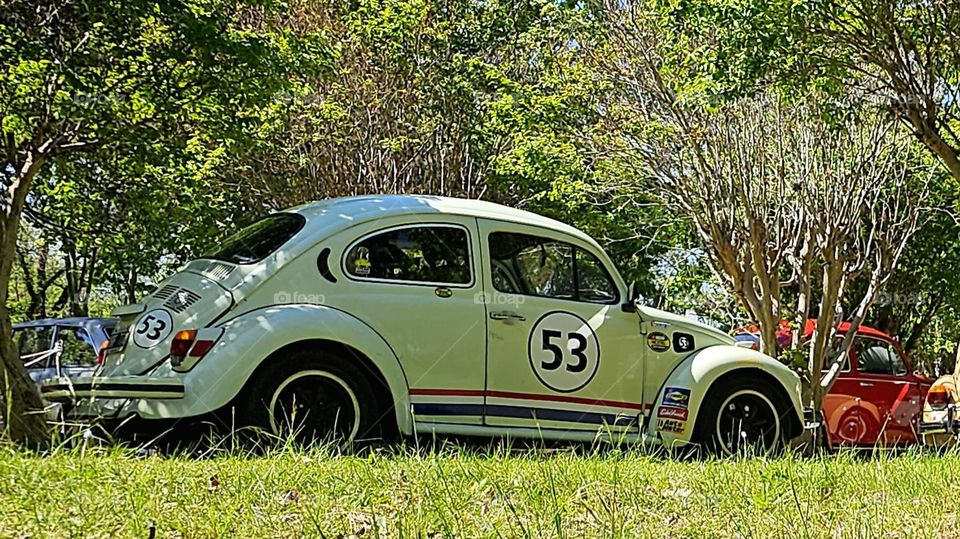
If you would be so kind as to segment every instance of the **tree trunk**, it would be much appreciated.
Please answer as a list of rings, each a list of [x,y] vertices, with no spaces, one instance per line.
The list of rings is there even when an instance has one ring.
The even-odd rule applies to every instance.
[[[3,199],[0,203],[0,366],[3,372],[0,378],[0,403],[4,404],[1,412],[5,418],[7,432],[12,439],[29,446],[38,447],[49,442],[43,402],[37,389],[19,358],[19,353],[13,342],[10,314],[8,308],[9,288],[16,251],[21,212],[33,179],[42,164],[42,158],[36,152],[28,152],[23,161],[13,172],[13,180],[8,188],[2,193]]]
[[[925,331],[940,308],[943,302],[942,297],[936,297],[921,314],[921,320],[915,324],[907,338],[903,342],[903,346],[904,350],[908,355],[914,352],[922,337]]]
[[[960,159],[956,150],[942,138],[939,132],[918,106],[908,106],[903,109],[901,114],[908,125],[913,128],[915,137],[924,144],[933,154],[937,156],[948,170],[953,178],[960,181]]]
[[[24,367],[13,341],[11,318],[7,306],[10,278],[15,250],[19,215],[11,215],[0,219],[0,365],[3,371],[0,386],[3,392],[0,396],[8,434],[13,440],[31,446],[38,446],[48,441],[47,428],[44,413],[44,405],[36,387]]]

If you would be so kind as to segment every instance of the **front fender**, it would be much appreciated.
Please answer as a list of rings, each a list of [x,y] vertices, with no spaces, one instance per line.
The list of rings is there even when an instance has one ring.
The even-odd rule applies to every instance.
[[[308,340],[327,340],[350,346],[363,354],[379,369],[393,396],[398,425],[401,433],[408,434],[413,432],[407,381],[398,359],[390,347],[378,333],[358,319],[343,311],[328,306],[305,304],[292,304],[262,308],[244,313],[218,325],[224,329],[223,336],[193,369],[183,374],[173,372],[168,360],[150,375],[181,377],[185,388],[184,397],[176,401],[144,400],[131,400],[129,412],[136,412],[146,418],[190,417],[213,411],[226,405],[236,397],[259,365],[277,351],[286,346]]]
[[[648,436],[668,446],[687,444],[691,441],[701,405],[709,389],[721,376],[739,370],[758,370],[769,375],[781,385],[790,401],[798,422],[801,426],[803,416],[800,392],[800,379],[793,371],[773,358],[752,350],[726,345],[715,345],[696,351],[682,361],[667,378],[657,395],[648,427]],[[675,404],[686,397],[686,418],[681,421],[677,416],[683,408]],[[674,406],[665,406],[665,402],[672,402]],[[665,421],[663,425],[658,425],[661,418]],[[661,413],[662,408],[668,408]]]

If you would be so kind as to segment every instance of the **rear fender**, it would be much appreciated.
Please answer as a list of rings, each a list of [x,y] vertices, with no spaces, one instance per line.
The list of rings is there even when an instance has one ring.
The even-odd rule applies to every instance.
[[[189,372],[182,374],[173,372],[169,362],[165,362],[152,376],[165,375],[182,377],[185,388],[184,398],[174,401],[146,400],[131,401],[132,410],[147,418],[187,417],[199,415],[216,410],[230,403],[241,391],[260,365],[267,361],[280,349],[306,341],[324,340],[348,346],[363,354],[380,372],[393,397],[398,427],[401,433],[408,434],[413,432],[406,376],[396,356],[382,337],[367,325],[347,313],[327,306],[304,304],[291,304],[263,308],[241,314],[217,326],[223,329],[223,335],[214,346]]]
[[[692,441],[694,428],[707,392],[720,377],[739,370],[745,374],[751,371],[758,371],[769,376],[778,383],[789,400],[798,425],[802,425],[802,408],[800,394],[800,379],[793,371],[773,358],[752,350],[726,345],[716,345],[696,351],[678,365],[663,384],[655,400],[648,428],[648,437],[670,446],[684,445]]]

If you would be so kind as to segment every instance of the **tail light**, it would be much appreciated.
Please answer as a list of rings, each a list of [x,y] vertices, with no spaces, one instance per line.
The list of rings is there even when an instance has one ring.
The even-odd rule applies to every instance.
[[[107,340],[102,343],[99,349],[95,360],[96,364],[100,366],[104,365],[105,361],[106,350],[109,348],[110,342],[111,341]]]
[[[172,367],[178,371],[186,371],[191,369],[196,363],[200,359],[210,351],[222,333],[222,329],[206,329],[200,330],[190,329],[177,332],[172,340],[170,348],[170,358]]]
[[[935,385],[930,388],[926,399],[931,408],[935,410],[944,410],[951,402],[951,397],[948,388],[942,385]]]

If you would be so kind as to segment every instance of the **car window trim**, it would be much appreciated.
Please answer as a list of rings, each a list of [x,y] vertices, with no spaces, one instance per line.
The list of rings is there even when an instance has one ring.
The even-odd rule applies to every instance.
[[[473,249],[472,236],[468,227],[460,223],[436,222],[425,222],[409,223],[398,225],[390,226],[367,233],[351,242],[341,253],[340,262],[341,270],[348,280],[359,282],[429,287],[444,287],[462,289],[469,289],[474,287],[476,283],[476,277],[474,269],[474,263],[475,259]],[[347,268],[346,259],[349,253],[360,243],[374,236],[398,230],[412,228],[456,228],[462,230],[466,233],[466,237],[468,260],[468,268],[470,275],[470,280],[466,283],[457,283],[430,281],[417,281],[363,277],[352,274]]]
[[[509,292],[498,290],[493,283],[492,274],[492,267],[484,270],[486,277],[488,269],[491,280],[491,285],[497,293],[510,294],[522,296],[557,300],[589,305],[615,305],[620,303],[621,291],[602,258],[590,249],[570,240],[522,231],[495,228],[487,231],[485,247],[489,258],[493,260],[490,244],[490,237],[494,234],[498,233],[517,234],[565,244],[572,248],[572,258],[574,282],[574,292],[577,297],[572,299],[555,296],[548,296],[518,292]],[[578,288],[579,283],[577,279],[578,275],[577,254],[578,250],[592,256],[597,260],[606,278],[615,292],[615,296],[610,302],[593,302],[579,299],[580,292]]]

